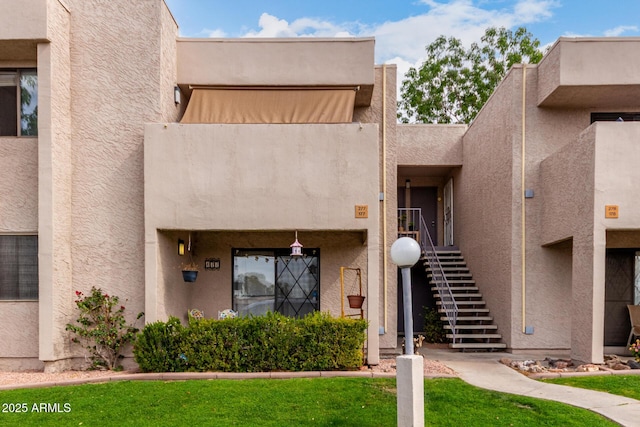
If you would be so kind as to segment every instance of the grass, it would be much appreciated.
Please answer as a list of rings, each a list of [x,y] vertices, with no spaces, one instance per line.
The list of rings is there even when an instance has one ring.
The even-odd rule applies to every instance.
[[[640,376],[634,375],[604,375],[602,376],[568,377],[553,379],[545,379],[544,382],[570,386],[575,387],[596,390],[640,400]]]
[[[281,426],[285,425],[394,426],[396,422],[395,379],[345,378],[308,378],[281,380],[199,380],[164,382],[142,381],[128,381],[37,389],[0,391],[0,401],[3,410],[10,404],[27,403],[27,413],[0,413],[0,425],[41,426],[77,425],[86,426],[129,426],[222,425]],[[610,426],[617,425],[600,416],[585,410],[553,402],[483,390],[469,385],[458,379],[425,379],[425,425],[448,426],[472,425],[511,426]],[[61,411],[69,407],[69,412],[45,413],[32,411],[34,403],[58,403]]]

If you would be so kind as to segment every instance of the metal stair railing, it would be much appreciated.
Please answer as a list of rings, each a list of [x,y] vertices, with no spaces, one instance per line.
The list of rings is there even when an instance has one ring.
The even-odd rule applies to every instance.
[[[426,224],[419,208],[400,208],[398,211],[399,218],[411,218],[411,222],[415,224],[416,222],[420,225],[414,230],[416,238],[419,235],[419,243],[424,253],[424,257],[428,263],[431,271],[433,281],[437,290],[449,325],[451,329],[452,338],[452,342],[456,343],[456,329],[458,313],[458,308],[449,284],[439,259],[434,245]],[[402,230],[397,233],[401,236],[410,234]]]

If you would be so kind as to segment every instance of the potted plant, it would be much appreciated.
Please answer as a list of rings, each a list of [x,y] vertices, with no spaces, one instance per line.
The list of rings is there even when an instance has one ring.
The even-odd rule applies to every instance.
[[[409,231],[414,231],[414,224],[413,222],[409,222],[408,227]]]
[[[407,218],[406,214],[402,214],[399,218],[398,216],[398,230],[400,231],[404,231],[404,228],[405,222]]]
[[[349,304],[350,308],[361,309],[365,298],[365,297],[361,295],[347,295],[347,297]]]
[[[183,280],[186,282],[195,282],[198,274],[199,268],[197,264],[192,260],[190,262],[182,265],[182,270]]]

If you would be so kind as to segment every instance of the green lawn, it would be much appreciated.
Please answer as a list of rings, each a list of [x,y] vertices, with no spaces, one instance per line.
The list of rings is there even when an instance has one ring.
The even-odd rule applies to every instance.
[[[395,379],[345,378],[315,378],[280,380],[199,380],[164,382],[144,381],[128,381],[37,389],[0,391],[0,402],[4,411],[26,403],[27,413],[0,413],[0,425],[77,426],[161,426],[194,425],[292,426],[305,425],[374,426],[394,426],[396,422]],[[594,413],[558,403],[482,390],[469,385],[458,379],[425,379],[425,425],[446,426],[610,426],[617,425]],[[53,413],[35,412],[33,405],[37,408],[44,403],[54,410],[56,402],[61,412]]]
[[[636,375],[604,375],[602,376],[568,377],[553,379],[546,379],[545,382],[595,390],[602,391],[635,399],[640,400],[640,376]]]

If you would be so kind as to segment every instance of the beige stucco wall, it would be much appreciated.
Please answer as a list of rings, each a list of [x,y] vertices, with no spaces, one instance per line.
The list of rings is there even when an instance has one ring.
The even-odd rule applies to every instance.
[[[38,201],[39,207],[39,358],[44,361],[58,360],[69,350],[69,340],[62,335],[69,311],[70,303],[68,293],[72,287],[71,242],[71,173],[71,119],[69,115],[71,104],[71,93],[70,84],[71,68],[70,61],[71,27],[69,10],[52,1],[49,11],[49,20],[51,43],[38,45],[39,113],[38,121],[39,137]]]
[[[59,0],[21,0],[18,6],[15,2],[7,1],[0,2],[0,27],[2,30],[0,37],[5,40],[44,40],[48,38],[47,12],[48,4],[53,3],[60,3]]]
[[[620,109],[637,106],[637,100],[640,93],[640,60],[637,53],[640,48],[640,37],[608,38],[562,38],[557,41],[539,64],[542,83],[538,95],[538,104],[545,107],[578,108],[582,106]],[[619,61],[624,57],[624,65]]]
[[[40,301],[39,306],[39,358],[45,362],[45,369],[52,371],[69,367],[70,356],[81,354],[81,349],[70,346],[65,324],[77,315],[74,304],[75,290],[88,291],[93,285],[120,297],[132,319],[138,311],[144,311],[143,191],[142,158],[143,123],[150,120],[176,119],[180,107],[173,104],[173,87],[175,83],[175,40],[177,28],[163,1],[148,0],[134,3],[124,2],[68,1],[68,8],[57,2],[49,2],[48,21],[51,42],[38,45],[39,106],[38,171]]]
[[[329,39],[315,38],[242,39],[179,39],[177,54],[179,83],[198,85],[260,85],[273,86],[302,85],[306,86],[325,85],[372,85],[374,80],[372,65],[374,61],[374,38]]]
[[[378,319],[380,327],[380,348],[397,348],[397,268],[392,262],[389,255],[389,249],[391,245],[397,238],[397,195],[395,189],[397,178],[397,151],[398,141],[397,137],[396,100],[396,80],[397,70],[395,65],[377,65],[374,70],[375,74],[375,80],[370,107],[356,107],[353,118],[354,122],[365,123],[378,123],[379,153],[379,160],[380,192],[384,194],[383,201],[379,203],[380,221],[379,228],[381,249],[378,253],[380,282],[379,293],[380,308]]]
[[[548,226],[554,227],[557,222],[541,215],[547,201],[546,183],[549,179],[539,168],[540,162],[576,139],[580,133],[589,126],[589,109],[556,110],[539,108],[537,102],[539,75],[536,66],[518,67],[511,70],[470,127],[463,140],[463,167],[454,173],[454,209],[455,243],[460,246],[504,340],[513,351],[525,351],[529,349],[568,349],[571,345],[571,316],[566,309],[566,302],[572,299],[571,282],[575,280],[571,265],[565,262],[577,256],[571,245],[547,247],[541,246],[563,238],[540,240]],[[525,189],[534,189],[534,198],[524,200],[524,234],[523,229],[522,195]],[[523,111],[522,94],[523,75],[526,76],[526,96]],[[524,333],[524,326],[532,326],[535,332],[530,335]],[[524,144],[524,183],[522,165],[523,140]],[[526,254],[524,271],[522,260],[523,248]],[[552,180],[556,186],[559,181]]]
[[[414,165],[423,166],[461,166],[463,161],[462,138],[467,129],[467,125],[439,125],[425,124],[415,125],[399,124],[397,130],[399,142],[397,156],[398,165],[410,166]]]

